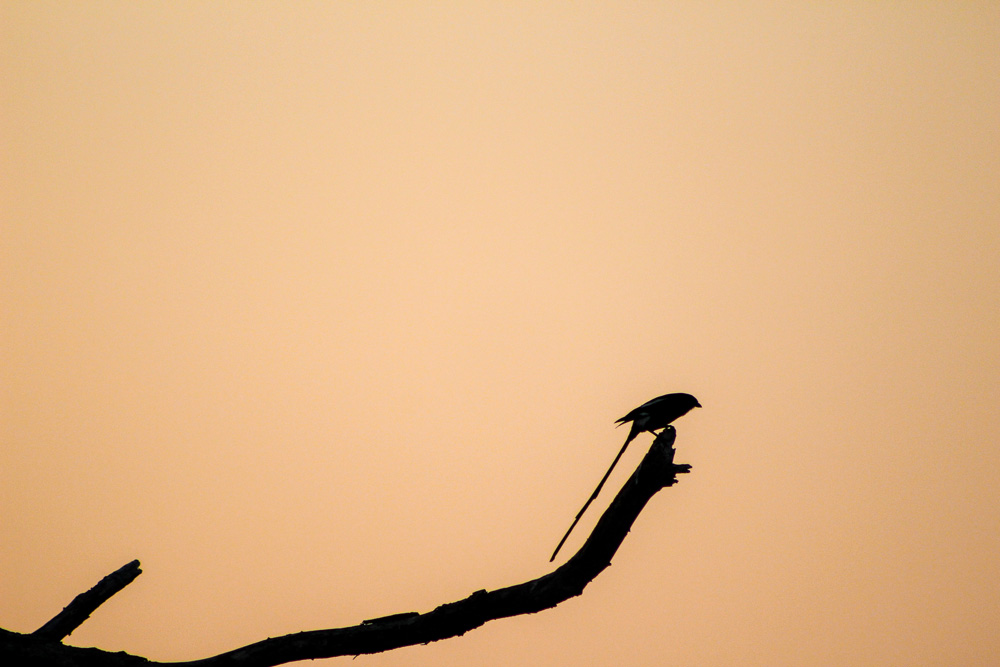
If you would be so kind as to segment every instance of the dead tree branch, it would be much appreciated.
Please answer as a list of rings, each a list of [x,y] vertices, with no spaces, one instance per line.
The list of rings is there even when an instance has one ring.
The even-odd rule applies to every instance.
[[[137,656],[64,646],[56,641],[43,641],[39,634],[57,619],[30,636],[0,630],[0,662],[13,665],[32,664],[92,665],[98,667],[169,664],[175,667],[268,667],[296,661],[377,653],[405,646],[427,643],[461,635],[491,620],[543,611],[582,593],[587,584],[606,568],[646,503],[661,489],[676,484],[676,475],[690,471],[689,465],[674,464],[672,438],[658,437],[636,470],[605,512],[580,550],[564,564],[552,572],[525,583],[491,591],[481,590],[462,600],[445,604],[425,613],[408,612],[368,620],[352,627],[303,632],[268,639],[212,657],[182,663],[157,663]],[[61,661],[31,662],[29,654],[42,649]],[[134,566],[138,575],[138,565],[135,561],[118,572]],[[60,637],[65,637],[85,616]]]

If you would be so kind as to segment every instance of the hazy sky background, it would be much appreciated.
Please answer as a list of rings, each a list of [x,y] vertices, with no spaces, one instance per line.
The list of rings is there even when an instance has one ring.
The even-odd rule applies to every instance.
[[[608,570],[579,597],[541,614],[493,622],[465,637],[356,660],[358,665],[993,665],[1000,654],[1000,416],[1000,6],[996,3],[104,3],[20,2],[0,6],[1,141],[0,627],[31,632],[107,573],[138,557],[145,572],[68,640],[170,661],[203,657],[271,636],[437,606],[475,591],[518,583],[550,571],[548,556],[626,436],[612,421],[657,394],[690,391],[705,405],[677,423],[679,459],[695,469],[649,504]],[[566,548],[571,555],[649,444],[642,435]]]

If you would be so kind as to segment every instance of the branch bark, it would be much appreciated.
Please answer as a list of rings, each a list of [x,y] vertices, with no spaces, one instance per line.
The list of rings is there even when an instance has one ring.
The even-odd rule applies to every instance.
[[[354,627],[310,631],[271,638],[211,657],[182,663],[157,663],[138,656],[65,646],[52,641],[42,642],[37,635],[21,635],[0,630],[0,663],[5,658],[14,660],[3,664],[42,664],[27,661],[25,650],[43,648],[50,653],[58,648],[66,651],[63,662],[49,661],[45,664],[110,666],[165,665],[176,667],[269,667],[295,661],[377,653],[405,646],[427,643],[461,635],[491,620],[542,611],[582,593],[587,584],[606,568],[646,503],[661,489],[677,483],[676,475],[689,472],[691,466],[674,463],[673,438],[657,437],[641,463],[605,512],[579,551],[556,570],[531,581],[493,591],[479,590],[462,600],[445,604],[425,613],[408,612],[367,620]]]

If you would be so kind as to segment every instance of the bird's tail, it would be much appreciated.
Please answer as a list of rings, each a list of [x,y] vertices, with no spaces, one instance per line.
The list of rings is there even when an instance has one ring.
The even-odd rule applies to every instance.
[[[629,444],[639,432],[631,432],[609,468],[591,495],[581,509],[565,534],[558,544],[550,559],[551,563],[555,558],[568,537],[590,505],[597,497],[614,468],[624,453]]]

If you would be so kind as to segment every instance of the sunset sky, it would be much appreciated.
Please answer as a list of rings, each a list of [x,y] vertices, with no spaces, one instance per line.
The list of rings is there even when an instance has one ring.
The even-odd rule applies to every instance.
[[[715,666],[996,665],[1000,649],[1000,8],[997,2],[222,3],[36,2],[0,4],[0,628],[30,633],[109,572],[137,557],[144,572],[67,640],[167,661],[201,658],[273,636],[435,606],[548,573],[548,556],[627,435],[613,420],[663,392],[692,392],[704,407],[677,421],[677,458],[694,470],[650,502],[608,569],[578,597],[540,614],[495,621],[460,638],[331,664],[384,666],[645,665]],[[640,435],[556,562],[574,553],[651,442]]]

